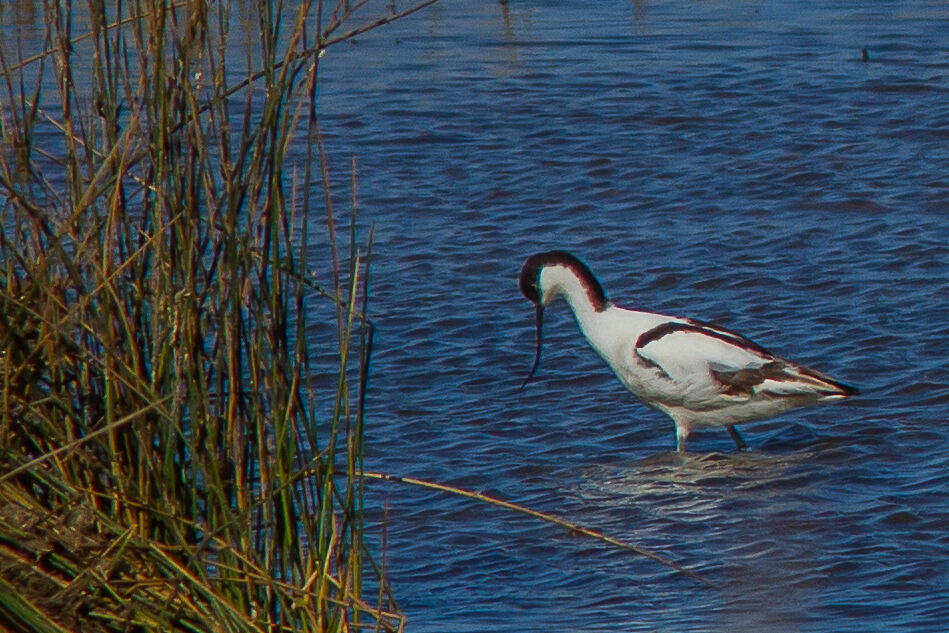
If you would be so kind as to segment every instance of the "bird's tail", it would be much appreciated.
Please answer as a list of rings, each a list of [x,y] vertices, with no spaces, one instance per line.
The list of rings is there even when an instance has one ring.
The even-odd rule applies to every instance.
[[[855,387],[837,380],[823,373],[808,367],[791,363],[784,366],[781,378],[769,380],[766,390],[778,395],[785,395],[792,396],[796,395],[816,397],[820,401],[834,400],[852,396],[858,394],[859,390]]]

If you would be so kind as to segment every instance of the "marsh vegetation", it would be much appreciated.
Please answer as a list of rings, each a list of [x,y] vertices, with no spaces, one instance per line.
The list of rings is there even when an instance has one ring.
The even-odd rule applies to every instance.
[[[326,50],[358,53],[336,45],[432,3],[405,6],[368,2],[101,2],[79,2],[16,3],[6,8],[0,52],[0,542],[0,622],[13,631],[323,631],[400,629],[403,621],[387,589],[380,553],[368,551],[362,525],[362,407],[372,335],[364,309],[371,239],[335,222],[336,196],[355,201],[355,165],[328,165],[318,118],[319,59]],[[335,365],[335,377],[315,385],[312,353],[307,344],[308,314],[321,309],[335,345],[319,350],[321,367]],[[304,253],[319,226],[325,267],[316,271]],[[238,42],[231,27],[239,18],[260,39]],[[38,33],[14,19],[19,11],[37,11]],[[309,151],[289,159],[290,144]]]

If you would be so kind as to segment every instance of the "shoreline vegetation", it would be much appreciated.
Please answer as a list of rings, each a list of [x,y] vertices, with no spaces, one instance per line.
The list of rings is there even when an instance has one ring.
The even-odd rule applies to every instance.
[[[388,584],[383,552],[371,552],[363,529],[363,492],[366,479],[412,485],[506,508],[652,559],[704,583],[706,579],[661,556],[547,514],[485,495],[408,477],[363,472],[363,409],[373,337],[367,307],[371,230],[364,242],[355,230],[356,162],[338,171],[328,163],[320,127],[317,98],[320,60],[328,48],[436,3],[426,0],[399,7],[390,2],[229,2],[138,0],[120,3],[37,0],[42,34],[0,22],[0,271],[0,627],[13,632],[402,631],[406,624]],[[315,353],[307,342],[316,314],[333,344]],[[326,243],[325,269],[313,271],[306,255],[310,243]],[[338,189],[350,191],[347,221],[338,226],[334,205]],[[244,43],[232,31],[237,11],[255,39]],[[329,54],[359,54],[339,46]],[[309,233],[322,223],[326,235]]]
[[[362,408],[372,334],[364,313],[371,237],[359,249],[350,217],[349,254],[338,243],[331,172],[316,115],[320,58],[328,48],[435,3],[431,0],[398,7],[389,2],[237,2],[232,1],[41,2],[43,37],[6,25],[0,49],[0,602],[0,628],[12,631],[301,631],[402,630],[404,621],[389,591],[382,565],[367,548],[362,529]],[[321,308],[338,344],[318,361],[338,368],[329,388],[316,390],[306,341],[307,313]],[[328,270],[310,271],[304,254],[321,216],[325,218]],[[243,43],[230,29],[239,17],[260,40]],[[355,164],[340,176],[342,190],[355,181]],[[287,160],[293,144],[310,148],[303,157]]]

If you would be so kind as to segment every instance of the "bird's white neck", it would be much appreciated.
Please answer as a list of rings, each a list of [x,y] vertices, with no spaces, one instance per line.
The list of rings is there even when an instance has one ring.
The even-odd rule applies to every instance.
[[[573,311],[582,330],[586,330],[591,321],[608,306],[600,288],[594,288],[576,271],[570,267],[562,265],[551,265],[542,269],[539,278],[539,286],[543,305],[549,305],[557,296],[563,296]]]

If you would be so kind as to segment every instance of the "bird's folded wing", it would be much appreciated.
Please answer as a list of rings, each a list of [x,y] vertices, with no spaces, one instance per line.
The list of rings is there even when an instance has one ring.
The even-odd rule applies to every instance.
[[[720,378],[737,385],[757,379],[756,373],[764,366],[773,361],[775,357],[746,338],[726,331],[688,322],[668,322],[650,330],[640,336],[636,344],[635,352],[643,360],[655,366],[676,383],[696,385],[706,383],[721,382]]]
[[[674,383],[696,395],[716,391],[724,395],[736,397],[751,397],[755,396],[832,398],[855,393],[853,388],[842,384],[817,371],[779,358],[747,338],[724,329],[694,321],[670,321],[642,334],[637,341],[635,352],[644,361],[653,365]]]

